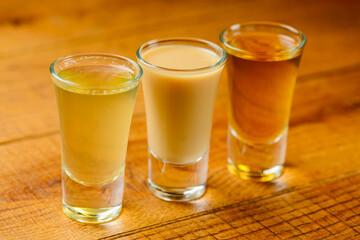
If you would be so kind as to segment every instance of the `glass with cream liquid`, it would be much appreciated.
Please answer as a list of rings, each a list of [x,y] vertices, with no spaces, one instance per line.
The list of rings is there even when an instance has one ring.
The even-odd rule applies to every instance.
[[[145,101],[148,137],[149,159],[149,188],[154,195],[164,200],[171,201],[187,201],[198,198],[204,194],[207,176],[209,147],[214,105],[218,86],[226,58],[225,52],[218,45],[199,39],[185,38],[173,39],[154,40],[144,44],[137,50],[137,58],[144,71],[143,80],[143,86]]]
[[[141,67],[136,63],[128,59],[119,56],[107,54],[85,54],[60,58],[52,64],[50,69],[55,89],[59,111],[61,138],[63,205],[64,212],[71,218],[80,222],[93,223],[99,223],[109,221],[119,215],[122,205],[126,151],[131,120],[140,78],[142,74]]]

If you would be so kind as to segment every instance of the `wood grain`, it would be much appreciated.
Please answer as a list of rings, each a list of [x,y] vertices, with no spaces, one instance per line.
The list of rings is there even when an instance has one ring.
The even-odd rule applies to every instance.
[[[33,7],[29,6],[28,14],[38,16],[35,22],[18,26],[9,24],[9,20],[4,20],[2,26],[7,31],[3,35],[7,42],[3,44],[3,55],[0,54],[0,70],[2,74],[0,89],[0,133],[0,142],[52,132],[58,129],[56,106],[54,95],[48,72],[49,64],[59,57],[81,52],[111,52],[134,58],[136,49],[144,42],[155,38],[177,36],[191,36],[205,38],[218,43],[218,34],[224,27],[236,22],[253,20],[255,15],[263,19],[274,20],[287,23],[304,31],[308,37],[308,41],[300,70],[300,75],[337,69],[358,64],[359,47],[354,46],[360,33],[358,26],[360,23],[357,14],[360,9],[356,1],[347,1],[347,5],[329,1],[326,5],[327,11],[322,11],[325,5],[318,3],[294,2],[293,11],[283,11],[284,5],[281,1],[260,1],[266,11],[257,9],[258,1],[251,4],[235,1],[228,1],[220,6],[214,2],[206,2],[199,1],[189,10],[185,11],[189,3],[185,1],[172,6],[161,2],[155,2],[151,8],[157,11],[167,9],[161,14],[147,14],[141,19],[130,17],[109,22],[105,22],[105,17],[99,17],[95,11],[90,11],[89,8],[103,5],[110,9],[109,15],[122,15],[117,13],[122,6],[121,13],[140,11],[136,14],[143,13],[149,6],[145,3],[139,2],[133,5],[125,5],[113,3],[108,6],[109,1],[94,1],[88,7],[64,2],[64,6],[55,12],[51,9],[59,7],[54,3],[45,4],[40,8],[36,8],[43,1],[34,1]],[[88,30],[96,28],[101,30],[95,31],[91,34],[84,34],[78,27],[80,20],[90,23],[82,27]],[[51,21],[53,14],[60,15],[64,22],[61,28]],[[141,92],[135,113],[144,113]],[[210,18],[217,12],[229,13],[215,18]],[[80,19],[74,12],[81,10],[85,13]],[[319,31],[323,26],[323,22],[327,23],[327,32]],[[12,12],[5,9],[10,8],[7,4],[2,11],[7,12],[6,16]],[[343,18],[349,18],[352,24],[347,24]],[[223,83],[219,90],[223,92],[226,87]],[[99,22],[100,26],[94,24],[97,19],[104,19]],[[14,11],[15,17],[20,17],[21,13]],[[19,5],[17,1],[8,5]],[[37,26],[46,23],[50,26]],[[131,24],[119,24],[124,22],[131,22]],[[241,16],[235,13],[241,10]],[[22,121],[25,117],[30,121]],[[49,34],[50,29],[55,35]],[[191,27],[187,22],[192,22]],[[67,5],[69,10],[65,11]]]
[[[14,0],[0,3],[0,114],[0,239],[237,239],[353,239],[360,238],[359,196],[360,164],[360,50],[358,42],[360,35],[360,5],[358,1],[286,1],[282,0],[246,1],[225,0],[221,1],[133,1],[129,2],[105,0],[83,1],[32,1]],[[242,181],[228,173],[226,166],[227,107],[226,73],[221,81],[215,108],[211,143],[208,188],[204,197],[190,203],[170,203],[159,200],[150,194],[146,187],[147,171],[147,141],[143,98],[141,90],[137,100],[128,146],[124,206],[121,216],[113,222],[100,225],[87,225],[74,222],[63,215],[61,207],[61,185],[60,142],[55,97],[48,70],[50,63],[58,57],[81,52],[110,52],[120,54],[134,59],[137,47],[144,42],[155,38],[179,36],[201,37],[218,43],[218,33],[229,24],[251,20],[272,20],[286,23],[304,31],[308,39],[297,82],[291,117],[285,173],[281,178],[271,183],[262,184]]]
[[[124,202],[124,207],[121,217],[111,223],[103,225],[109,227],[89,226],[82,224],[75,223],[65,217],[61,210],[61,202],[59,137],[57,133],[0,145],[0,159],[7,159],[0,177],[9,188],[3,187],[1,195],[0,209],[5,210],[1,215],[1,219],[10,227],[2,229],[5,237],[11,237],[20,227],[25,237],[43,238],[44,229],[51,233],[51,237],[56,239],[86,236],[90,238],[97,238],[104,237],[128,230],[132,230],[142,227],[190,215],[195,212],[199,213],[231,204],[235,204],[258,197],[271,195],[276,192],[307,185],[317,181],[341,174],[348,174],[360,168],[360,162],[353,160],[359,158],[360,154],[357,150],[360,143],[360,130],[357,125],[351,123],[360,121],[359,108],[342,115],[333,114],[325,115],[323,120],[315,122],[306,120],[292,128],[289,135],[289,145],[287,159],[287,169],[284,175],[278,180],[268,184],[251,183],[242,181],[230,175],[225,167],[226,157],[226,119],[222,101],[226,98],[219,97],[216,107],[213,136],[211,146],[211,158],[207,193],[202,199],[186,204],[167,203],[153,197],[147,189],[146,182],[147,173],[146,158],[147,152],[144,115],[134,116],[129,144],[126,174],[126,182]],[[319,108],[323,108],[321,94],[318,90],[319,83],[323,90],[340,88],[339,79],[342,75],[325,82],[329,85],[324,87],[319,80],[317,85],[309,81],[300,81],[295,92],[306,92],[311,95],[318,91],[319,100],[313,100],[311,107],[316,104]],[[358,82],[360,72],[347,75],[349,83],[353,82],[353,86],[346,91],[333,91],[333,95],[327,95],[327,99],[337,99],[340,94],[346,94],[351,99],[356,98]],[[305,108],[309,104],[304,104],[301,108]],[[62,227],[59,232],[59,222]],[[331,109],[332,105],[325,105]],[[294,108],[294,112],[300,108]]]
[[[306,186],[289,189],[262,197],[209,210],[194,214],[138,229],[109,236],[101,239],[106,240],[122,238],[123,239],[237,239],[262,239],[266,238],[281,239],[317,239],[321,238],[332,239],[355,239],[360,236],[360,189],[360,177],[358,173],[314,183]]]

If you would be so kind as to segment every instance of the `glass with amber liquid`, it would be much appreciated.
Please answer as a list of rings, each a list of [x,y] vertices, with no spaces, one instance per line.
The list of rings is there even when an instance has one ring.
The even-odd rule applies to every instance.
[[[140,78],[142,74],[141,67],[136,63],[128,59],[119,56],[107,54],[85,54],[60,58],[52,64],[50,69],[58,103],[61,135],[62,180],[63,192],[63,209],[67,216],[77,221],[89,223],[99,223],[109,221],[119,215],[122,205],[126,151],[131,120]]]
[[[250,23],[232,25],[223,31],[220,36],[224,48],[228,55],[228,62],[227,66],[230,104],[229,111],[228,152],[228,167],[230,172],[244,179],[251,179],[259,181],[270,181],[282,175],[285,160],[288,125],[290,114],[292,98],[300,59],[306,39],[303,33],[291,27],[282,24],[267,22],[254,22]]]

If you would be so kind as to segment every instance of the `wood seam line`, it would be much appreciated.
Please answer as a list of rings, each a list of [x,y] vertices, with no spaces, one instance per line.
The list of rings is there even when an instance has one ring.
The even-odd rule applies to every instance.
[[[37,135],[31,135],[19,138],[15,138],[13,139],[7,140],[0,142],[0,146],[5,145],[6,145],[18,142],[30,140],[36,139],[49,136],[54,135],[59,133],[59,130],[55,130],[57,131],[52,131]]]
[[[356,63],[354,64],[353,64],[337,68],[329,70],[316,72],[307,74],[301,75],[297,77],[297,82],[301,83],[302,82],[306,81],[310,81],[314,79],[321,78],[334,77],[334,76],[346,74],[359,72],[360,70],[360,63]]]
[[[97,240],[105,240],[114,239],[131,235],[153,229],[180,222],[196,218],[203,216],[212,214],[248,204],[253,204],[265,200],[271,199],[286,194],[302,190],[308,189],[312,187],[329,184],[335,182],[339,180],[344,180],[355,176],[360,175],[360,171],[355,171],[357,172],[353,172],[342,174],[337,176],[331,177],[313,182],[310,183],[304,186],[300,186],[292,187],[264,196],[259,197],[223,206],[208,210],[200,212],[186,216],[170,220],[160,223],[147,226],[132,230],[116,234],[111,235],[106,237],[100,238]]]

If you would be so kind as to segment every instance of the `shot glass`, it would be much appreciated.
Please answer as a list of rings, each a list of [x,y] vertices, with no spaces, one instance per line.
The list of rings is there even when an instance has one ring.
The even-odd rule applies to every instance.
[[[230,104],[229,113],[228,144],[228,168],[230,172],[244,179],[250,179],[258,181],[270,181],[276,179],[283,173],[286,151],[288,127],[291,105],[298,67],[306,40],[303,33],[289,26],[277,23],[267,22],[252,22],[241,24],[235,24],[225,29],[219,36],[223,47],[228,54],[228,61],[227,66]]]
[[[199,39],[187,38],[169,39],[153,40],[142,45],[137,52],[138,61],[144,70],[143,81],[147,124],[149,157],[148,162],[149,175],[148,180],[150,191],[156,196],[167,201],[189,201],[200,197],[205,193],[207,176],[210,139],[214,105],[219,82],[226,58],[226,54],[222,48],[210,42]]]
[[[67,216],[79,222],[92,223],[98,223],[110,221],[119,215],[122,207],[124,180],[125,161],[129,131],[136,97],[142,70],[136,62],[120,56],[108,54],[80,54],[57,59],[51,66],[50,70],[55,88],[59,112],[61,139],[63,209]]]

